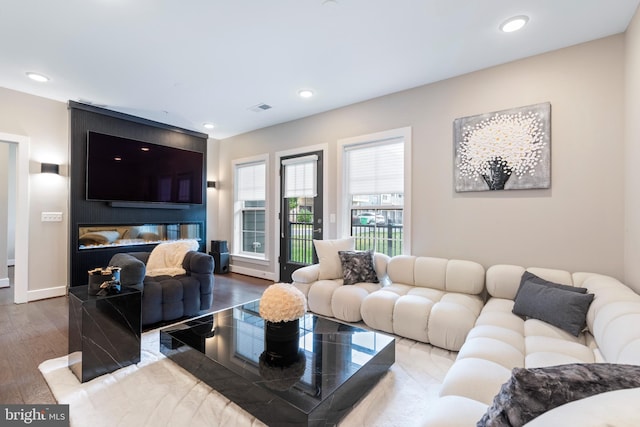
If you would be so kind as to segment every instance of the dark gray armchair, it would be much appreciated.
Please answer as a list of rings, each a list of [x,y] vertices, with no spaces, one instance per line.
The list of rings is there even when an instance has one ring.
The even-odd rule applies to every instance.
[[[211,307],[212,301],[214,260],[211,256],[200,252],[190,251],[185,255],[182,266],[186,271],[186,275],[170,276],[158,276],[152,277],[146,276],[146,265],[150,252],[141,252],[119,253],[112,257],[109,265],[121,267],[120,280],[122,285],[136,287],[142,290],[142,325],[146,326],[161,322],[171,321],[185,317],[194,316]]]

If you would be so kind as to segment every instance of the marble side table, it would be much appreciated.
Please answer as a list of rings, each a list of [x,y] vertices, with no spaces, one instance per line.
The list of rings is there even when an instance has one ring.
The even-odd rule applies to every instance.
[[[141,325],[141,291],[133,288],[123,287],[119,294],[104,296],[88,296],[88,286],[70,287],[69,294],[69,360],[68,365],[71,370],[82,383],[99,376],[140,361]]]

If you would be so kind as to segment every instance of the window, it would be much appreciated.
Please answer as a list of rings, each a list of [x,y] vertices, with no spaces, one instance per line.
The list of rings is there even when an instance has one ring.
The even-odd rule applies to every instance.
[[[234,220],[235,238],[234,253],[259,258],[266,258],[266,171],[266,159],[240,162],[235,163],[235,210]]]
[[[408,225],[408,196],[410,192],[410,128],[405,128],[358,137],[340,141],[343,184],[341,202],[342,234],[356,237],[356,250],[366,250],[371,249],[392,256],[410,252]]]

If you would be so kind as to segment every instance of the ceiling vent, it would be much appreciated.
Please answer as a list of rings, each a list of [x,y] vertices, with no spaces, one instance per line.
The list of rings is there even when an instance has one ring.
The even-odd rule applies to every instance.
[[[258,104],[249,108],[249,110],[250,110],[254,112],[260,112],[271,109],[273,107],[269,105],[264,103],[259,103],[261,104]]]

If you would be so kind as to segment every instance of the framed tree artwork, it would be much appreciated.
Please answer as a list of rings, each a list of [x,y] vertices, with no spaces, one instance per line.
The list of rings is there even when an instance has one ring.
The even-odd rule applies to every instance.
[[[454,119],[453,130],[455,154],[454,175],[456,192],[508,190],[523,189],[542,189],[550,187],[551,173],[550,145],[551,141],[550,119],[551,107],[549,102],[534,105]]]

